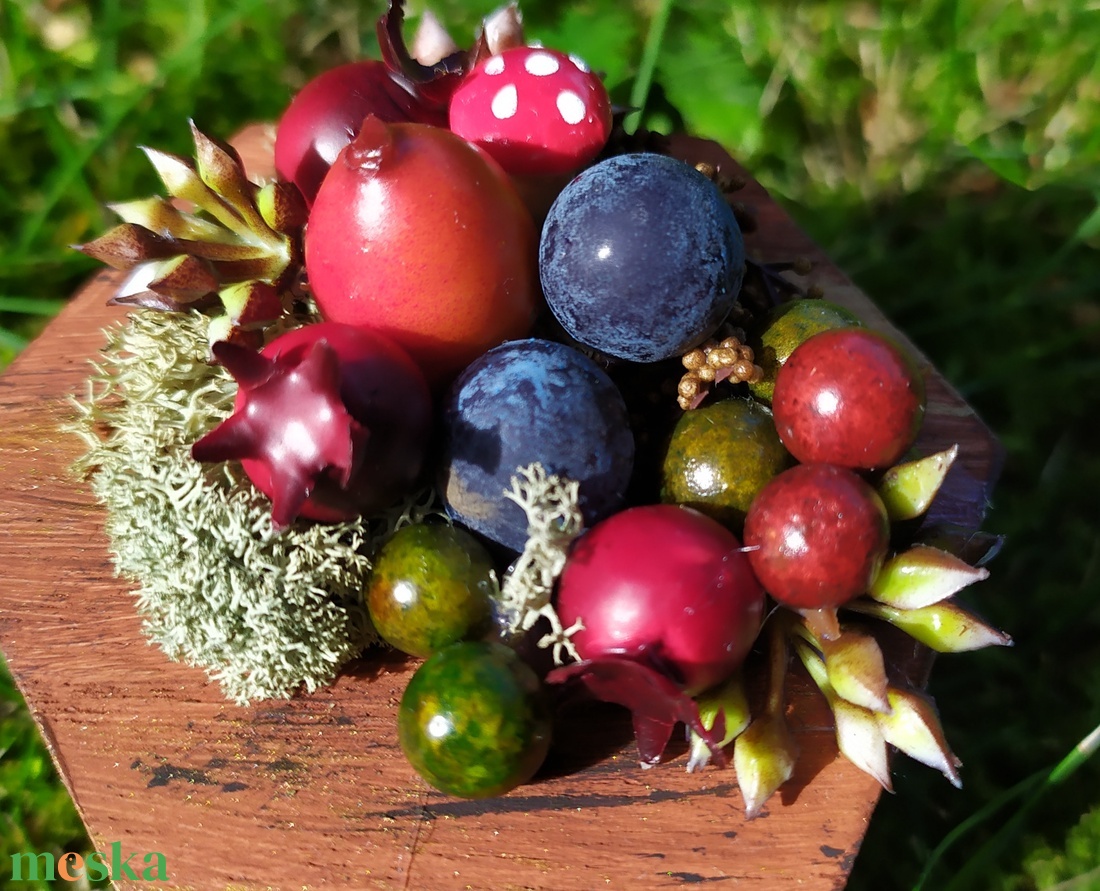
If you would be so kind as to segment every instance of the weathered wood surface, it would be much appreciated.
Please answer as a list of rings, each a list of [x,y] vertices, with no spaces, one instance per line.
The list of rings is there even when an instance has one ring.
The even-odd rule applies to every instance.
[[[369,654],[324,692],[242,709],[227,702],[200,670],[169,662],[144,640],[129,590],[113,574],[101,511],[84,482],[67,472],[82,445],[59,429],[70,415],[69,396],[82,390],[89,363],[103,344],[101,328],[124,313],[104,307],[118,280],[106,272],[96,277],[0,380],[0,645],[99,850],[119,841],[124,852],[163,853],[174,888],[304,888],[647,889],[718,880],[753,888],[843,888],[879,794],[876,782],[837,757],[829,713],[804,679],[792,679],[790,718],[802,750],[795,778],[758,819],[746,822],[732,769],[686,774],[683,750],[662,767],[645,771],[635,762],[626,723],[586,711],[565,722],[548,765],[538,780],[496,800],[461,802],[431,790],[409,767],[396,745],[395,709],[413,663]],[[920,446],[928,452],[958,442],[962,453],[934,510],[944,520],[978,524],[1000,461],[995,438],[934,369],[928,368],[929,410]],[[760,226],[747,242],[757,259],[811,258],[828,297],[850,307],[874,327],[891,328],[874,306],[758,187],[751,186],[736,196],[756,211]],[[920,648],[905,644],[890,650],[893,670],[919,678],[930,663]],[[684,140],[678,149],[733,171],[733,161],[713,144]]]

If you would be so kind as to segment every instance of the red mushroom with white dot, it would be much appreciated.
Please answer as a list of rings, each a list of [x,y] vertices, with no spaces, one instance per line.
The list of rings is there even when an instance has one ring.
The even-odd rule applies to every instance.
[[[607,143],[612,125],[611,101],[601,79],[578,57],[538,46],[519,46],[486,58],[467,76],[453,94],[449,109],[450,130],[485,149],[510,175],[572,174],[595,158]]]

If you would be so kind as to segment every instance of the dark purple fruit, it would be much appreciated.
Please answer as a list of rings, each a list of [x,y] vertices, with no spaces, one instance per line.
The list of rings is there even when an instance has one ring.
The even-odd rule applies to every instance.
[[[652,362],[684,353],[710,336],[737,302],[744,270],[744,244],[736,218],[715,184],[688,164],[665,155],[638,153],[614,156],[587,169],[566,186],[555,201],[544,224],[540,247],[540,277],[548,305],[564,329],[577,341],[616,357],[641,362]]]

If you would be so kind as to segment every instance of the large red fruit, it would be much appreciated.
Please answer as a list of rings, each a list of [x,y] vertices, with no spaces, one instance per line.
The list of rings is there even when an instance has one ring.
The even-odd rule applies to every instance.
[[[327,319],[381,331],[402,345],[418,362],[433,385],[443,383],[492,346],[527,335],[538,309],[537,236],[532,219],[503,171],[488,155],[447,130],[420,124],[388,124],[368,117],[356,138],[342,151],[322,184],[312,208],[305,239],[305,261],[309,282],[321,314]]]
[[[778,601],[796,609],[832,609],[866,592],[886,557],[890,530],[885,508],[874,490],[854,472],[832,464],[798,465],[777,475],[759,492],[748,511],[744,529],[744,540],[751,566],[769,594]]]
[[[777,373],[772,403],[776,428],[785,447],[801,463],[823,462],[859,469],[887,468],[901,459],[915,441],[924,416],[925,392],[921,373],[912,360],[892,339],[866,328],[840,328],[817,333],[798,346]]]

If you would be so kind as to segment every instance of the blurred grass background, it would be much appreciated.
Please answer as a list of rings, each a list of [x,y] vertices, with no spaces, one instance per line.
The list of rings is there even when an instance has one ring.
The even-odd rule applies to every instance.
[[[900,758],[895,763],[896,794],[883,799],[851,876],[850,889],[1100,889],[1100,764],[1078,745],[1100,721],[1100,464],[1094,433],[1100,394],[1100,2],[1080,0],[891,0],[792,2],[695,0],[672,6],[644,119],[654,128],[685,127],[727,145],[930,357],[1000,435],[1008,458],[986,526],[1009,537],[989,579],[970,594],[971,604],[1016,638],[1016,648],[940,659],[932,683],[952,746],[965,763],[961,793],[925,767]],[[188,116],[211,134],[227,135],[245,121],[276,118],[296,88],[327,65],[371,53],[381,2],[261,0],[180,3],[175,0],[0,0],[0,368],[36,335],[95,265],[68,248],[109,225],[103,202],[153,194],[159,187],[137,144],[189,154]],[[87,841],[14,686],[0,671],[0,865],[13,850],[71,850]],[[522,5],[529,36],[577,52],[605,74],[616,98],[626,101],[658,3],[645,0],[528,0]],[[494,4],[440,0],[431,6],[463,44]],[[961,826],[958,843],[936,847]]]

